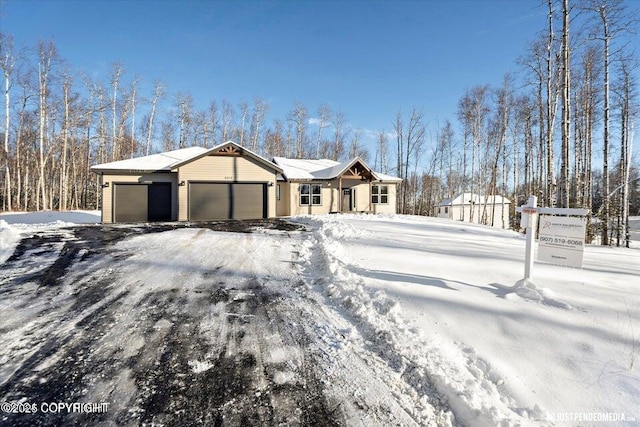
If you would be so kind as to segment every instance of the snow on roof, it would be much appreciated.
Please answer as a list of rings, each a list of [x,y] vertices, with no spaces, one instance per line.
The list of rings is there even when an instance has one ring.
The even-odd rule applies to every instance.
[[[313,179],[317,177],[313,173],[329,168],[331,168],[339,164],[339,162],[327,159],[314,160],[300,159],[292,159],[281,157],[274,157],[274,162],[281,167],[285,176],[289,179]]]
[[[402,182],[401,181],[403,180],[401,178],[390,175],[384,174],[378,172],[374,172],[375,176],[377,177],[379,181]]]
[[[468,205],[469,205],[473,202],[475,204],[484,204],[486,199],[486,204],[510,204],[511,202],[507,199],[502,196],[498,195],[490,195],[485,197],[477,194],[467,193],[463,193],[452,199],[446,199],[441,201],[438,206]]]
[[[147,172],[164,171],[170,171],[202,156],[227,147],[235,147],[241,152],[270,167],[279,172],[280,168],[272,162],[245,148],[240,146],[232,141],[228,141],[208,149],[203,147],[192,147],[136,158],[96,165],[90,167],[94,172],[109,171],[143,171]]]
[[[170,171],[173,165],[177,164],[198,156],[208,151],[208,149],[201,147],[190,147],[177,150],[136,158],[95,165],[90,168],[95,171],[110,170],[125,170],[148,171]]]
[[[366,165],[361,159],[355,158],[345,162],[339,162],[327,159],[312,160],[304,159],[292,159],[281,157],[274,157],[274,162],[282,168],[284,176],[288,179],[293,180],[333,179],[338,177],[357,161]],[[400,182],[400,178],[382,174],[372,171],[375,179],[381,181],[391,181]]]

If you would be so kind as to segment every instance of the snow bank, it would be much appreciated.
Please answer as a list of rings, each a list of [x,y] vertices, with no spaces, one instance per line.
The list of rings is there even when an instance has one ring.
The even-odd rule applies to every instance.
[[[86,224],[99,223],[101,220],[101,211],[82,211],[63,211],[13,212],[6,212],[0,213],[0,265],[10,257],[23,236],[38,230],[42,230],[72,226],[78,224]]]
[[[80,224],[97,223],[101,221],[101,211],[85,211],[79,210],[77,211],[49,211],[27,212],[12,212],[0,213],[0,220],[4,220],[9,224],[42,224],[64,226],[75,224]]]
[[[435,407],[441,398],[457,421],[467,425],[566,424],[566,414],[619,414],[621,420],[640,419],[640,353],[633,349],[640,348],[640,253],[634,249],[586,246],[583,270],[535,263],[533,281],[523,281],[525,239],[515,232],[440,219],[393,215],[380,216],[332,215],[319,217],[300,217],[295,219],[317,229],[304,254],[310,269],[319,262],[324,266],[316,273],[317,287],[325,292],[328,300],[350,316],[373,350],[418,391],[420,383],[435,393],[424,392]]]
[[[0,219],[0,264],[4,263],[11,255],[19,242],[21,238],[20,232],[19,232],[8,224],[4,219]]]
[[[326,294],[349,316],[356,322],[358,331],[369,344],[370,348],[387,363],[389,367],[399,374],[399,379],[411,386],[417,409],[426,420],[434,417],[431,406],[449,413],[452,420],[473,426],[517,425],[534,421],[546,421],[550,417],[539,406],[525,407],[503,390],[504,381],[488,361],[479,356],[473,348],[457,345],[444,337],[428,336],[405,318],[398,302],[388,297],[384,291],[372,288],[367,278],[354,272],[355,268],[344,261],[349,258],[342,243],[349,240],[364,241],[370,250],[381,250],[372,246],[370,240],[373,236],[364,223],[381,218],[346,216],[347,219],[364,222],[360,227],[344,222],[345,216],[325,216],[317,218],[299,217],[295,219],[317,228],[313,238],[306,242],[302,255],[309,269],[318,268],[318,262],[325,267],[316,272],[315,283],[326,290]],[[387,216],[382,219],[391,222],[399,219],[394,216]]]
[[[546,305],[560,308],[570,310],[572,306],[561,301],[553,291],[547,288],[540,287],[530,279],[521,279],[512,287],[507,287],[498,283],[490,284],[495,287],[495,288],[504,292],[503,297],[507,299],[516,296],[526,300]]]

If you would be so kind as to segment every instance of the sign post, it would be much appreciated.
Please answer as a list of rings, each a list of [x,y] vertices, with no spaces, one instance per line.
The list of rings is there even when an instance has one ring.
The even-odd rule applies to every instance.
[[[527,204],[516,208],[516,211],[521,213],[521,227],[526,229],[525,270],[524,280],[531,280],[533,273],[535,236],[539,214],[562,215],[558,217],[542,217],[550,219],[545,223],[550,225],[540,232],[540,239],[538,260],[569,266],[582,267],[582,253],[584,242],[586,220],[582,218],[571,218],[570,215],[583,217],[589,213],[588,209],[566,208],[546,208],[537,206],[537,196],[530,196]]]
[[[537,222],[537,196],[530,196],[527,205],[522,207],[522,213],[523,221],[525,221],[526,233],[525,265],[525,280],[531,279],[532,275],[534,258],[534,246]]]

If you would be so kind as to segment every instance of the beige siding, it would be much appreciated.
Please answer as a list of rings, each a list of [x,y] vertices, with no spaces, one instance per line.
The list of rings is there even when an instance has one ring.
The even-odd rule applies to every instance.
[[[172,220],[176,220],[178,216],[177,195],[177,177],[175,173],[151,173],[139,175],[116,175],[106,174],[102,175],[102,183],[110,186],[102,188],[102,223],[113,223],[113,204],[114,184],[121,183],[134,183],[163,182],[168,182],[172,183]]]
[[[373,205],[373,213],[396,214],[396,205],[397,183],[386,183],[382,182],[380,183],[373,183],[379,185],[388,185],[388,204],[377,204]]]
[[[290,215],[296,215],[311,214],[309,215],[326,214],[336,210],[331,208],[337,206],[337,189],[330,187],[328,182],[310,182],[307,184],[322,184],[322,190],[321,205],[305,205],[301,206],[300,204],[299,185],[308,183],[298,183],[294,182],[289,184],[289,209]]]
[[[356,185],[352,185],[351,188],[355,190],[355,202],[353,208],[353,212],[371,212],[373,211],[371,202],[369,182],[364,182]]]
[[[323,186],[322,191],[322,205],[316,206],[300,205],[299,186],[304,183],[292,182],[282,184],[282,188],[287,188],[288,203],[284,201],[289,208],[285,215],[297,215],[306,214],[310,215],[325,214],[335,212],[339,212],[339,197],[341,197],[340,186],[339,180],[333,180],[322,182],[307,182],[310,184],[320,184]],[[383,183],[379,185],[388,185],[389,195],[389,204],[384,204],[372,205],[370,195],[370,187],[368,182],[353,184],[358,181],[347,180],[343,180],[342,185],[342,189],[355,188],[356,192],[356,198],[354,207],[352,212],[396,213],[396,183]],[[284,207],[278,214],[287,210]]]
[[[182,221],[188,221],[188,193],[189,181],[238,182],[272,183],[267,187],[268,195],[268,217],[272,218],[276,216],[276,199],[275,195],[276,173],[257,162],[245,157],[225,155],[209,155],[184,165],[178,169],[178,182],[184,181],[185,185],[178,186],[178,202],[179,206],[178,219]]]
[[[276,184],[280,186],[280,200],[276,200],[277,212],[277,216],[290,216],[290,183],[281,181]]]

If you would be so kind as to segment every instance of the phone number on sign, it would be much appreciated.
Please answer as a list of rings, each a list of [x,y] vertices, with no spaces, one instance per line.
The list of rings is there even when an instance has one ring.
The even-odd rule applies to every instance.
[[[47,413],[103,413],[108,411],[109,403],[81,403],[77,402],[71,403],[60,402],[42,403],[38,404],[34,403],[6,402],[0,402],[0,409],[3,413],[20,414],[33,414],[38,412]]]

